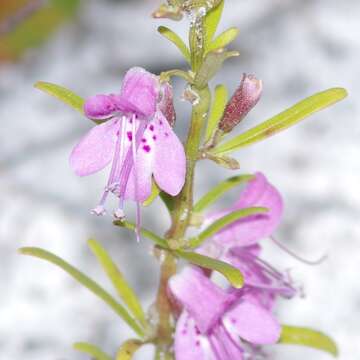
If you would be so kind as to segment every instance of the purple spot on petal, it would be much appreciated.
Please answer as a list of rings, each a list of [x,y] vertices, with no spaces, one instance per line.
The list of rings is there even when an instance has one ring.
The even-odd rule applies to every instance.
[[[132,134],[129,130],[127,133],[127,138],[128,136],[129,141],[132,141]]]
[[[151,148],[149,145],[144,145],[146,146],[143,146],[144,151],[148,153],[150,152]]]
[[[200,341],[198,340],[195,342],[195,346],[198,347],[200,346]]]
[[[160,125],[163,125],[163,121],[161,119],[159,122]]]
[[[119,129],[116,133],[116,136],[119,136],[120,135],[120,131]]]
[[[153,135],[152,139],[153,139],[155,142],[157,138],[156,135]]]
[[[150,131],[154,131],[154,125],[150,125],[149,127]]]
[[[140,140],[144,143],[146,143],[147,142],[146,138],[143,138]]]
[[[168,137],[169,135],[169,133],[165,132],[165,137]]]

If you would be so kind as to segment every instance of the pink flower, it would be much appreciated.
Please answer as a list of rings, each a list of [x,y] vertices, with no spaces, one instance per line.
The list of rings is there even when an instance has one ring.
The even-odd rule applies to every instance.
[[[153,176],[159,188],[173,196],[177,195],[181,190],[185,181],[186,161],[183,146],[170,125],[174,125],[175,115],[172,103],[172,90],[169,84],[161,85],[158,77],[140,68],[131,68],[125,76],[120,93],[116,95],[97,95],[88,99],[85,104],[84,111],[87,117],[94,120],[104,120],[104,122],[90,130],[73,150],[70,157],[70,164],[75,173],[80,176],[86,176],[98,172],[111,163],[111,171],[99,205],[91,211],[98,215],[103,215],[105,211],[105,204],[107,197],[110,192],[119,197],[119,205],[114,214],[116,218],[122,219],[124,215],[123,205],[125,200],[129,199],[135,201],[138,205],[150,196]]]
[[[245,351],[244,341],[252,345],[274,344],[278,341],[281,329],[279,324],[270,311],[259,303],[257,298],[252,295],[251,289],[243,288],[241,294],[223,290],[215,284],[198,268],[187,267],[179,274],[172,277],[169,283],[170,291],[179,303],[184,307],[176,325],[175,342],[175,350],[176,360],[215,360],[244,359]]]
[[[257,295],[261,303],[266,304],[266,307],[271,308],[277,294],[289,298],[293,297],[297,291],[293,286],[289,276],[278,271],[272,266],[260,258],[261,248],[259,244],[260,240],[270,237],[280,222],[283,211],[283,202],[280,194],[276,188],[270,184],[264,175],[260,173],[256,173],[255,178],[249,182],[245,189],[241,193],[239,198],[233,206],[223,211],[214,213],[206,218],[206,222],[210,223],[219,218],[237,210],[249,207],[264,207],[268,209],[267,214],[255,215],[239,220],[235,222],[216,234],[213,238],[207,241],[198,251],[209,256],[216,257],[232,265],[240,270],[244,276],[246,285],[253,287],[253,294]]]

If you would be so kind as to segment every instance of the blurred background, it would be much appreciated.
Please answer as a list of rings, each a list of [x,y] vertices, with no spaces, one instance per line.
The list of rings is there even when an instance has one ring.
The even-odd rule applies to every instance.
[[[75,177],[68,165],[68,157],[73,145],[93,124],[70,109],[32,87],[38,79],[64,85],[84,97],[98,93],[117,92],[125,70],[134,65],[142,66],[155,73],[185,65],[176,49],[156,32],[157,25],[165,24],[185,35],[186,22],[174,23],[152,20],[149,15],[160,3],[156,0],[86,0],[0,0],[0,356],[0,360],[79,360],[87,358],[71,349],[74,341],[91,341],[113,354],[121,342],[133,334],[98,300],[58,269],[41,261],[17,255],[16,250],[22,246],[39,246],[55,252],[103,283],[107,281],[86,246],[88,237],[94,237],[110,250],[122,270],[137,290],[146,305],[150,305],[156,290],[158,264],[150,254],[151,246],[144,238],[139,246],[132,235],[111,226],[111,217],[95,218],[88,211],[98,201],[105,179],[105,173],[82,179]],[[305,289],[305,298],[279,303],[278,314],[283,323],[318,328],[332,335],[339,343],[342,360],[355,359],[360,352],[360,289],[359,282],[360,246],[360,165],[359,122],[360,68],[360,1],[351,0],[227,0],[220,31],[229,26],[238,26],[242,32],[232,47],[240,50],[242,57],[228,62],[213,84],[224,81],[232,92],[240,81],[243,72],[253,73],[264,81],[264,97],[238,130],[248,128],[315,92],[334,86],[345,86],[351,95],[345,102],[314,116],[302,124],[237,154],[244,172],[263,171],[282,192],[286,206],[284,220],[277,232],[277,238],[305,257],[314,259],[327,252],[329,259],[318,267],[308,267],[292,259],[273,246],[266,244],[267,255],[283,269],[292,269],[292,275]],[[199,196],[220,180],[230,176],[230,171],[218,169],[211,163],[202,162],[198,170],[197,186]],[[329,355],[302,348],[279,346],[270,350],[276,359],[292,359],[327,360]],[[152,208],[142,211],[146,226],[157,231],[165,231],[168,219],[164,208],[157,201]],[[184,83],[175,82],[178,131],[184,135],[191,107],[179,101]],[[142,349],[136,359],[148,359],[150,349]]]

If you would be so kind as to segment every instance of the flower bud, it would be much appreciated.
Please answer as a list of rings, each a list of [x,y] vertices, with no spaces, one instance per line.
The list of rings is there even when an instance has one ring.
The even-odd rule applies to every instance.
[[[172,86],[168,83],[167,82],[162,84],[161,89],[161,97],[159,103],[159,110],[163,113],[171,127],[175,126],[176,116],[174,105],[173,102],[173,93]]]
[[[225,109],[223,117],[219,124],[219,129],[223,131],[224,133],[228,133],[233,130],[234,127],[239,124],[242,120],[257,103],[261,97],[262,91],[262,81],[257,79],[254,75],[250,75],[244,74],[239,87],[234,94],[228,103]]]
[[[111,117],[116,110],[116,106],[111,96],[103,95],[96,95],[91,97],[86,100],[84,106],[84,110],[85,116],[89,118],[89,119],[100,120],[106,119]]]

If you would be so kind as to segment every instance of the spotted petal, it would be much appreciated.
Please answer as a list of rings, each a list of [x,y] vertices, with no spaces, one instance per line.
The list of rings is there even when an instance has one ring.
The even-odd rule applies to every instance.
[[[155,180],[157,184],[162,190],[175,197],[181,190],[185,182],[186,166],[186,159],[183,145],[182,144],[177,136],[172,129],[164,116],[161,112],[156,112],[154,120],[156,126],[155,133],[157,137],[155,145],[156,155],[155,153],[154,174]]]
[[[238,336],[247,341],[254,344],[273,344],[277,342],[280,336],[281,330],[281,326],[271,313],[271,312],[256,304],[247,300],[242,300],[231,310],[226,313],[222,320],[225,327],[234,337]]]
[[[175,352],[176,360],[217,360],[213,354],[210,346],[208,338],[200,333],[199,329],[196,327],[195,322],[186,311],[183,311],[177,322],[175,335],[174,348]]]
[[[93,127],[74,148],[70,156],[70,165],[74,172],[79,176],[86,176],[99,171],[109,164],[113,157],[114,153],[117,136],[117,132],[119,131],[119,121],[115,119]]]

